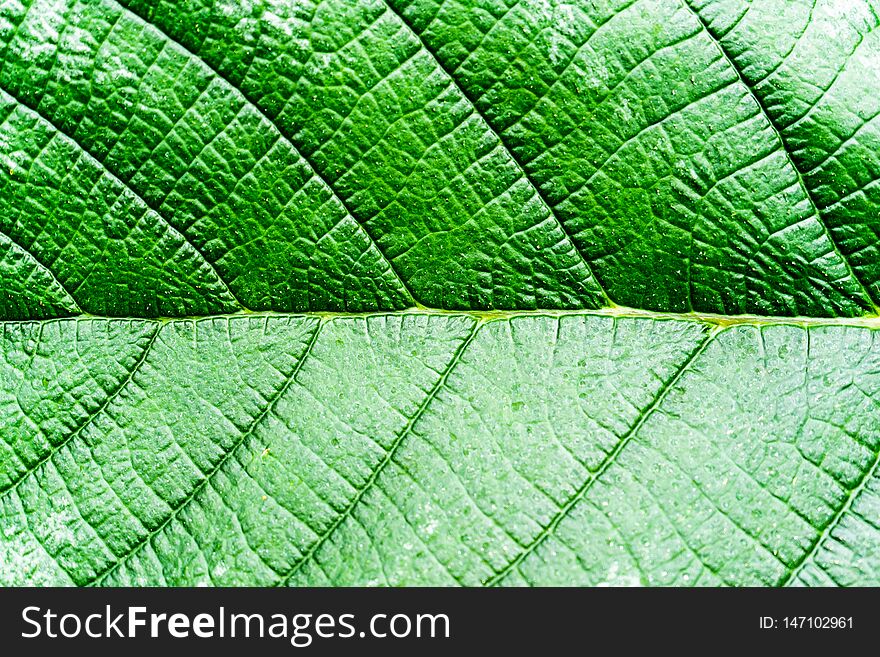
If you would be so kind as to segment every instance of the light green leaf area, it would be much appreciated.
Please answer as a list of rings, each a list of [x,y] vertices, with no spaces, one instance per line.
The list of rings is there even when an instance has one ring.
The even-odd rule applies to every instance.
[[[0,5],[0,585],[880,585],[880,182],[880,5],[872,0],[45,0],[11,0]]]
[[[876,584],[880,565],[880,475],[877,471],[880,428],[880,342],[869,327],[737,324],[723,329],[703,322],[572,313],[481,319],[465,314],[406,313],[363,317],[249,316],[172,321],[80,319],[6,325],[2,340],[0,406],[5,421],[0,466],[0,579],[4,584],[215,585],[602,584],[683,585]]]

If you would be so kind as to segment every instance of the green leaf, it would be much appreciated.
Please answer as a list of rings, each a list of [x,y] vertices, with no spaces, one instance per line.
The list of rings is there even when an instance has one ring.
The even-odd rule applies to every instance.
[[[403,584],[876,584],[880,555],[878,450],[880,389],[880,344],[873,329],[839,325],[738,324],[722,329],[704,322],[569,313],[480,319],[465,314],[409,313],[360,317],[253,316],[174,321],[79,319],[8,325],[2,339],[0,373],[5,445],[0,457],[0,581],[4,584],[300,585]]]
[[[872,311],[879,296],[876,145],[878,20],[870,1],[767,1],[758,8],[742,0],[620,0],[602,3],[525,0],[507,5],[480,1],[332,0],[323,3],[105,0],[91,2],[31,0],[5,6],[0,31],[0,204],[0,231],[18,248],[4,258],[1,297],[15,299],[26,285],[30,300],[4,304],[3,318],[25,319],[76,313],[151,317],[213,314],[240,309],[290,311],[398,310],[415,305],[457,309],[595,308],[613,303],[658,311],[850,317]]]
[[[880,585],[880,345],[876,345],[880,296],[880,7],[872,0],[503,0],[252,0],[15,0],[0,11],[0,585],[405,585],[409,584]]]

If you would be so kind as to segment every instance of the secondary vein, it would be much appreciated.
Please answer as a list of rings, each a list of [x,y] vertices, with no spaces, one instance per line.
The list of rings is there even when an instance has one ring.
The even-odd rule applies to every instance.
[[[73,294],[46,264],[32,252],[10,236],[8,233],[0,232],[0,238],[4,238],[8,240],[9,244],[18,249],[33,260],[37,264],[40,269],[44,270],[53,281],[60,287],[61,291],[65,293],[75,307],[77,311],[82,312],[80,305],[76,300]]]
[[[868,306],[876,312],[880,311],[875,300],[864,281],[860,278],[840,249],[824,220],[817,204],[804,178],[803,174],[788,149],[780,128],[768,112],[752,88],[746,81],[738,67],[720,39],[716,37],[697,10],[692,7],[689,0],[679,0],[685,9],[692,14],[702,29],[716,46],[723,57],[737,76],[744,89],[746,90],[773,131],[782,152],[791,166],[795,174],[799,185],[806,197],[820,226],[830,243],[834,252],[841,260],[850,276],[860,287]]]
[[[297,148],[288,134],[263,108],[242,89],[223,74],[209,62],[191,50],[184,44],[173,37],[160,26],[148,20],[119,0],[113,0],[121,9],[143,23],[152,27],[162,34],[168,41],[173,43],[190,57],[203,64],[211,73],[224,82],[237,92],[269,122],[288,143],[291,149],[308,164],[309,168],[314,174],[332,194],[349,216],[358,219],[356,215],[330,182],[315,165],[313,161]],[[374,246],[380,257],[384,260],[404,291],[413,301],[417,301],[414,294],[395,267],[393,262],[388,258],[379,246],[377,241],[361,220],[356,222],[359,227]]]
[[[157,324],[140,356],[125,379],[109,394],[102,405],[94,412],[90,414],[86,421],[56,445],[52,446],[48,452],[32,466],[23,473],[15,483],[1,490],[0,494],[5,494],[9,491],[14,491],[30,476],[54,456],[58,452],[83,432],[124,390],[131,382],[146,360],[156,340],[161,329],[161,325]]]
[[[394,440],[383,458],[373,471],[368,479],[362,487],[324,533],[314,542],[302,558],[286,573],[279,579],[278,586],[284,586],[307,563],[313,559],[317,552],[335,532],[345,519],[351,516],[355,508],[360,502],[367,491],[372,487],[386,467],[393,459],[401,444],[439,392],[445,385],[448,378],[477,334],[481,325],[478,321],[474,325],[470,333],[457,348],[444,371],[404,428]]]
[[[495,586],[515,569],[553,533],[561,522],[616,460],[619,455],[639,431],[649,417],[659,408],[666,396],[677,384],[687,369],[697,360],[721,329],[715,329],[708,332],[705,337],[694,349],[675,372],[659,390],[650,404],[640,415],[634,424],[620,439],[615,447],[603,460],[598,467],[563,505],[538,535],[522,550],[503,567],[492,576],[482,583],[487,586]]]
[[[172,225],[170,221],[134,189],[131,184],[125,181],[118,176],[103,162],[72,136],[66,132],[56,123],[34,106],[27,104],[17,97],[10,89],[4,87],[0,90],[21,106],[26,108],[37,117],[52,127],[56,133],[65,137],[78,147],[89,159],[97,164],[106,175],[134,196],[137,201],[161,220],[171,231],[182,239],[211,271],[235,304],[244,309],[248,309],[232,291],[215,266],[199,248],[184,234]]]
[[[489,121],[477,108],[476,100],[470,96],[459,83],[453,72],[449,70],[431,49],[427,45],[415,28],[400,14],[393,7],[387,0],[382,0],[389,11],[400,19],[403,24],[417,37],[424,50],[429,53],[439,67],[447,76],[455,87],[473,108],[474,112],[480,117],[510,157],[522,176],[530,185],[551,216],[559,226],[565,237],[586,268],[602,296],[606,306],[611,306],[613,303],[590,264],[575,243],[572,237],[540,188],[532,179],[505,140]]]
[[[127,552],[118,559],[108,568],[91,579],[86,585],[93,585],[104,580],[141,549],[175,519],[179,514],[211,481],[216,474],[255,430],[293,383],[316,343],[321,330],[321,323],[316,323],[314,331],[302,354],[288,377],[268,402],[262,411],[256,415],[249,426],[203,478],[201,482],[194,487],[192,491],[177,504],[161,524],[155,529],[150,531]]]
[[[814,559],[825,542],[850,510],[855,501],[880,468],[880,449],[878,449],[873,462],[865,471],[857,485],[850,490],[843,504],[812,545],[795,564],[778,586],[788,586],[794,581],[809,561]]]

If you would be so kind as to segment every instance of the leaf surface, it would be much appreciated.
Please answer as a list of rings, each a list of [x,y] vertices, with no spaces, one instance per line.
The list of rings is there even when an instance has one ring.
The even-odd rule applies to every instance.
[[[5,7],[0,72],[3,234],[26,254],[4,257],[6,297],[39,279],[45,290],[29,304],[8,304],[3,316],[21,319],[70,314],[75,306],[91,314],[150,316],[202,315],[239,309],[290,311],[396,310],[414,305],[461,309],[595,308],[609,303],[661,311],[814,316],[859,315],[874,309],[877,289],[874,106],[878,44],[871,34],[877,18],[869,1],[842,12],[834,1],[762,3],[649,0],[569,4],[545,0],[504,3],[382,0],[289,3],[265,0],[246,3],[34,0]]]
[[[850,326],[736,325],[722,330],[702,322],[578,314],[521,316],[483,321],[467,315],[409,313],[325,320],[300,316],[257,316],[175,321],[76,319],[6,326],[2,350],[4,433],[0,576],[4,583],[200,584],[689,584],[875,583],[880,534],[876,527],[880,350],[874,330]]]
[[[872,0],[607,0],[362,0],[221,2],[212,0],[15,0],[0,10],[0,585],[132,585],[860,585],[880,583],[880,349],[877,345],[880,77],[879,9]]]

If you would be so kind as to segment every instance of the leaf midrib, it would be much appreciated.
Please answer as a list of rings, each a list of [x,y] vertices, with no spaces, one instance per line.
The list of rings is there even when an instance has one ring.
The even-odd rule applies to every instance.
[[[415,306],[399,310],[372,310],[359,312],[315,311],[292,312],[243,310],[235,312],[215,313],[205,315],[148,317],[120,315],[97,315],[89,313],[38,319],[0,319],[0,325],[25,325],[55,322],[90,320],[136,321],[161,324],[198,321],[221,318],[252,317],[308,317],[323,320],[376,317],[400,315],[416,315],[461,316],[472,317],[482,322],[501,321],[523,317],[553,317],[588,316],[693,322],[725,328],[738,325],[761,326],[786,325],[802,327],[843,326],[880,330],[880,313],[851,317],[844,316],[820,317],[744,314],[728,315],[714,313],[653,311],[625,306],[616,305],[597,309],[564,309],[544,308],[529,310],[465,310]]]

